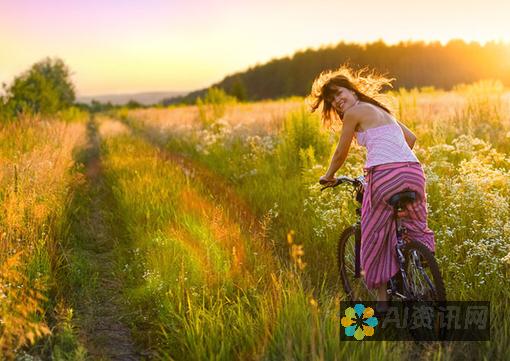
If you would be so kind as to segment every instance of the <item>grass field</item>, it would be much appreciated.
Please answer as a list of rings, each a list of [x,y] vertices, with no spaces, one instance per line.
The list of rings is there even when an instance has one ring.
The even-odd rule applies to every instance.
[[[86,125],[84,113],[50,120],[27,119],[1,126],[0,167],[1,230],[0,293],[6,301],[0,305],[0,349],[4,358],[76,360],[125,358],[130,359],[219,360],[503,360],[508,355],[510,276],[510,95],[495,81],[459,86],[449,92],[427,89],[395,92],[395,115],[418,135],[415,151],[426,172],[430,227],[436,234],[436,254],[450,300],[491,300],[491,341],[418,344],[407,342],[339,342],[338,303],[345,298],[340,287],[335,256],[336,243],[341,230],[353,222],[355,205],[349,189],[320,192],[317,180],[324,173],[338,138],[338,129],[324,130],[317,116],[308,114],[301,99],[243,104],[230,103],[160,109],[123,110],[91,116]],[[340,174],[354,176],[362,174],[365,153],[355,144]]]

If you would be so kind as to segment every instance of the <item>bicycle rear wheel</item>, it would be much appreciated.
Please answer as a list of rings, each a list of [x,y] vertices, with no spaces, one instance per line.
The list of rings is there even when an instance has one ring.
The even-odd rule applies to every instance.
[[[446,293],[443,280],[435,258],[431,251],[422,243],[414,240],[409,242],[404,246],[403,251],[405,259],[405,268],[407,279],[406,286],[409,297],[416,301],[446,301]]]
[[[404,288],[403,292],[409,297],[404,306],[409,310],[408,328],[411,335],[417,341],[429,341],[446,340],[448,335],[443,323],[447,319],[448,315],[445,311],[446,301],[446,293],[443,280],[433,253],[421,242],[412,240],[403,247],[403,252],[405,260],[404,267],[407,281],[403,283]],[[417,312],[422,314],[425,310],[427,313],[428,327],[424,327],[420,324],[420,320],[411,316]]]
[[[357,278],[355,273],[356,255],[356,238],[359,240],[358,247],[360,247],[360,228],[355,225],[344,230],[339,239],[337,250],[337,257],[340,274],[344,290],[349,301],[377,301],[377,291],[374,289],[369,289],[366,284],[362,273]]]

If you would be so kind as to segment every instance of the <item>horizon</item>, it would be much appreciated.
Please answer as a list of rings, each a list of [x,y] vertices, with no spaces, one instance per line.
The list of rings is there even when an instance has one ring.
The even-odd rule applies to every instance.
[[[106,96],[124,96],[148,93],[190,93],[207,87],[222,80],[229,75],[241,72],[245,72],[249,69],[259,65],[263,65],[271,61],[288,57],[291,57],[298,52],[310,50],[317,50],[326,46],[323,45],[318,45],[318,46],[301,49],[296,49],[293,53],[276,57],[269,59],[262,63],[252,64],[243,69],[237,70],[224,74],[221,78],[216,81],[201,88],[197,88],[189,90],[175,90],[171,89],[154,91],[154,90],[148,90],[131,92],[113,93],[85,94],[76,95],[78,97],[89,98],[97,96],[99,97]],[[447,45],[449,42],[461,40],[465,42],[466,44],[474,42],[482,46],[492,43],[504,43],[505,45],[510,47],[510,41],[490,40],[483,42],[474,41],[468,42],[463,39],[453,38],[454,39],[449,39],[443,42],[438,40],[425,41],[423,40],[400,40],[393,43],[389,43],[381,39],[363,43],[355,42],[346,42],[341,40],[335,44],[327,44],[327,46],[334,46],[343,42],[347,44],[354,44],[364,46],[383,41],[382,42],[388,46],[394,46],[399,44],[408,42],[417,43],[423,42],[425,44],[439,43],[443,46]]]
[[[269,59],[262,63],[253,64],[249,65],[243,69],[232,71],[223,75],[216,81],[200,88],[196,88],[187,90],[161,89],[162,90],[147,89],[138,91],[134,90],[128,90],[117,92],[110,92],[87,94],[83,94],[76,91],[76,98],[84,98],[125,96],[155,93],[178,93],[187,94],[201,89],[206,88],[232,74],[246,71],[249,69],[259,65],[263,65],[271,61],[288,57],[291,57],[298,52],[310,50],[317,50],[326,47],[330,47],[342,43],[364,46],[379,42],[383,42],[386,46],[394,46],[402,43],[406,43],[410,42],[415,43],[422,43],[426,44],[439,43],[443,46],[447,45],[449,42],[461,40],[467,44],[472,43],[476,43],[482,46],[492,43],[502,43],[506,46],[510,46],[510,41],[494,40],[489,40],[485,42],[471,41],[467,41],[463,39],[453,38],[444,41],[434,40],[427,41],[418,39],[416,40],[400,40],[393,43],[390,43],[380,39],[362,43],[345,41],[341,40],[334,44],[319,45],[314,47],[310,47],[303,49],[297,49],[290,54],[283,55]],[[25,71],[29,69],[29,67],[18,74],[15,74],[11,81]],[[0,89],[0,95],[4,94],[3,89]],[[4,82],[8,85],[10,84],[0,80],[0,84]],[[44,59],[44,58],[37,60],[40,61]],[[34,61],[34,65],[37,61]],[[72,69],[70,69],[72,74]]]
[[[510,28],[507,24],[505,14],[510,13],[510,3],[498,4],[495,0],[463,2],[457,0],[446,3],[437,0],[424,4],[413,4],[412,10],[407,2],[394,0],[381,4],[371,0],[355,6],[347,6],[337,1],[329,0],[313,5],[303,1],[293,2],[287,0],[274,4],[267,0],[241,3],[215,0],[195,0],[185,3],[150,0],[143,2],[133,0],[123,1],[76,0],[72,2],[22,0],[15,3],[0,3],[0,39],[6,55],[0,59],[0,83],[11,84],[14,78],[45,57],[60,57],[70,69],[78,97],[155,92],[189,92],[207,87],[222,80],[227,75],[240,72],[275,59],[292,56],[296,52],[333,46],[341,42],[363,44],[381,41],[388,45],[395,45],[401,42],[447,43],[453,39],[485,45],[489,42],[510,43]],[[473,23],[480,25],[475,30]]]

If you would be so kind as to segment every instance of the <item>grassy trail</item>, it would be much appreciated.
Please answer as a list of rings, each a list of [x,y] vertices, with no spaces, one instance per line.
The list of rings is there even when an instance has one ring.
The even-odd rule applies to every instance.
[[[207,194],[207,198],[201,197],[202,206],[220,212],[223,217],[235,228],[239,228],[243,236],[250,238],[250,242],[259,254],[268,254],[272,252],[268,244],[263,243],[267,236],[263,221],[257,217],[251,209],[248,203],[237,194],[235,190],[224,178],[202,165],[177,153],[173,153],[166,149],[164,145],[159,143],[147,133],[141,134],[145,140],[158,149],[158,156],[168,162],[170,166],[179,169],[192,183],[196,183],[206,190]],[[273,259],[267,266],[271,269],[275,270],[275,264]]]
[[[124,122],[134,135],[142,139],[158,150],[156,155],[167,163],[169,167],[179,170],[190,183],[190,189],[202,189],[205,193],[196,192],[186,193],[191,197],[182,200],[193,207],[187,211],[198,211],[211,217],[209,223],[217,223],[218,219],[223,219],[219,222],[225,230],[238,234],[238,238],[246,238],[253,249],[259,255],[275,255],[275,244],[267,242],[268,238],[266,226],[263,219],[259,218],[252,210],[248,202],[241,197],[227,180],[207,167],[180,154],[172,152],[166,148],[166,144],[158,139],[157,135],[152,134],[150,130]],[[266,268],[273,271],[277,270],[276,260],[272,257],[267,257],[258,261],[264,262]],[[234,246],[239,246],[239,242]]]
[[[140,354],[136,351],[130,331],[125,322],[125,312],[122,303],[122,281],[117,270],[116,261],[119,256],[117,247],[119,242],[118,231],[118,225],[112,203],[111,190],[105,182],[102,176],[100,145],[95,123],[92,118],[88,125],[89,146],[86,152],[85,183],[78,192],[75,202],[83,202],[77,209],[72,226],[76,241],[73,250],[73,256],[77,274],[73,278],[79,280],[80,285],[76,295],[76,302],[77,324],[80,336],[87,349],[89,357],[94,360],[140,360]]]
[[[192,182],[198,182],[208,190],[213,201],[222,206],[226,207],[225,212],[242,226],[243,230],[255,240],[259,239],[264,236],[265,231],[261,225],[261,221],[254,213],[247,202],[241,197],[236,192],[231,185],[222,177],[203,165],[191,159],[180,154],[169,151],[166,147],[165,143],[160,141],[157,135],[153,135],[150,130],[127,123],[134,134],[142,138],[147,142],[158,149],[158,156],[167,161],[173,166],[181,170],[184,175]]]

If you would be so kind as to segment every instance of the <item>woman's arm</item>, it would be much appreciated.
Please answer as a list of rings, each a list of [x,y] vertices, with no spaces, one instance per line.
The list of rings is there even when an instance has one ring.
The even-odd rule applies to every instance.
[[[352,111],[345,114],[340,139],[329,165],[328,170],[324,176],[320,179],[329,180],[333,180],[336,172],[343,164],[347,157],[352,140],[356,127],[358,124],[358,119],[357,115],[355,111]]]
[[[399,121],[397,121],[403,132],[405,139],[407,143],[411,149],[413,148],[417,138],[416,137],[412,131],[410,130],[403,124]]]

